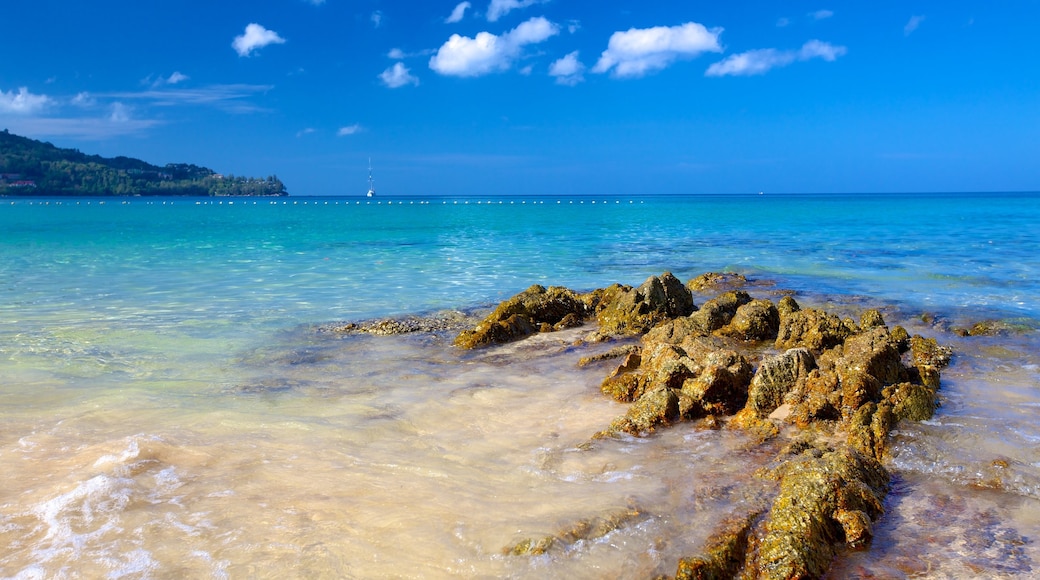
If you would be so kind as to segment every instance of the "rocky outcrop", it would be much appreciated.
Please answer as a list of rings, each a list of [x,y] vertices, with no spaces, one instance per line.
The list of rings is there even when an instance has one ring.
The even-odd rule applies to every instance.
[[[776,495],[768,505],[752,507],[722,525],[701,553],[679,561],[677,578],[811,578],[823,576],[838,550],[863,546],[871,541],[873,524],[881,516],[889,478],[882,464],[890,431],[900,421],[928,420],[937,409],[941,368],[950,362],[951,351],[931,339],[910,335],[900,326],[890,330],[879,310],[865,310],[856,321],[813,308],[803,308],[789,295],[775,303],[740,290],[726,291],[695,308],[689,288],[667,273],[649,279],[637,288],[616,285],[581,296],[564,289],[533,288],[503,304],[471,333],[463,332],[457,342],[479,346],[552,329],[595,315],[600,335],[642,335],[639,345],[628,344],[582,361],[582,365],[616,360],[600,387],[604,393],[630,407],[592,440],[628,435],[646,436],[675,423],[704,419],[707,426],[747,430],[753,441],[790,437],[795,441],[777,456],[774,468],[762,476],[776,480]],[[537,554],[586,536],[563,533],[522,541],[506,550],[510,555]]]

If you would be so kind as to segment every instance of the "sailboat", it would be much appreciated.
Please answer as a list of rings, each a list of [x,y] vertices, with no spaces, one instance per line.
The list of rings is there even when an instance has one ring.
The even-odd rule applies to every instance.
[[[367,197],[374,197],[376,194],[374,186],[374,182],[372,174],[371,158],[369,158],[369,168],[368,182],[369,186],[367,194]]]

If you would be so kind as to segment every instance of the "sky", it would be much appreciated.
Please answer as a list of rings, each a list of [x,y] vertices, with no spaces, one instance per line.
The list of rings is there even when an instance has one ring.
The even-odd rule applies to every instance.
[[[4,3],[0,17],[0,128],[92,154],[136,157],[158,165],[192,162],[225,174],[280,177],[292,195],[365,195],[370,158],[379,195],[610,195],[740,193],[870,193],[1040,190],[1040,44],[1035,40],[1040,4],[1037,0],[966,1],[772,2],[499,0],[397,2],[388,0],[36,0]]]

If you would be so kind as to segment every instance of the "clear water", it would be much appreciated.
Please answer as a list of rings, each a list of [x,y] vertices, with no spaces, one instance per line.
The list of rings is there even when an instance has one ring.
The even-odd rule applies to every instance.
[[[461,353],[450,347],[450,336],[348,337],[316,331],[328,322],[491,305],[535,283],[590,289],[671,271],[684,280],[706,271],[734,270],[799,292],[799,300],[847,310],[881,306],[889,320],[956,347],[958,355],[943,377],[944,406],[932,422],[899,426],[889,464],[899,478],[871,551],[842,556],[834,577],[1031,577],[1040,567],[1040,430],[1034,420],[1040,397],[1040,194],[973,195],[434,198],[363,200],[340,198],[238,199],[0,200],[0,547],[0,577],[617,577],[673,573],[678,558],[696,551],[717,519],[744,506],[760,484],[747,475],[770,454],[748,447],[739,434],[682,425],[650,438],[578,447],[625,409],[598,394],[605,368],[576,369],[575,361],[596,347],[573,348],[574,331],[478,353]],[[522,539],[561,532],[581,521],[638,511],[615,531],[533,557],[505,556],[502,550]],[[1026,330],[995,337],[961,337],[919,319],[925,311],[955,326],[986,318],[1013,322]],[[941,530],[930,521],[944,510]]]

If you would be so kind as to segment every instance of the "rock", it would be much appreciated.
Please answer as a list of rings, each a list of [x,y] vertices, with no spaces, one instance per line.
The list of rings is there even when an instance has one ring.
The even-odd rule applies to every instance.
[[[883,392],[883,397],[891,403],[893,416],[898,420],[904,419],[914,421],[923,421],[931,419],[938,405],[938,400],[935,391],[927,386],[908,383],[899,383],[901,384],[886,387]]]
[[[707,333],[702,330],[701,326],[689,317],[680,317],[667,320],[655,326],[646,333],[643,337],[644,344],[648,345],[660,343],[679,344],[689,336],[707,336]]]
[[[742,408],[747,401],[749,384],[752,377],[752,367],[746,358],[734,351],[717,351],[710,354],[700,363],[703,369],[696,377],[685,380],[680,391],[689,399],[687,405],[681,404],[681,414],[686,418],[695,418],[706,415],[732,415]]]
[[[937,341],[933,338],[924,338],[919,335],[915,335],[910,338],[910,350],[912,354],[914,365],[918,367],[929,366],[941,369],[948,365],[952,358],[952,348],[939,345]]]
[[[883,500],[887,492],[890,477],[878,461],[846,448],[832,450],[812,447],[779,467],[780,491],[767,516],[760,535],[753,535],[747,566],[749,577],[772,579],[817,578],[824,576],[840,545],[861,543],[870,536],[869,525],[883,513]]]
[[[779,332],[780,320],[780,315],[776,306],[770,300],[753,300],[750,302],[739,306],[728,325],[720,329],[715,333],[746,341],[755,341],[774,340]]]
[[[896,420],[892,412],[892,406],[887,400],[877,404],[871,402],[860,406],[848,421],[847,428],[847,441],[850,446],[865,455],[881,460],[887,448],[887,436]]]
[[[796,348],[779,355],[763,360],[753,378],[749,387],[747,406],[757,418],[762,419],[767,417],[784,402],[784,398],[790,391],[800,388],[800,384],[805,381],[810,371],[817,368],[816,360],[806,348]]]
[[[860,320],[859,326],[864,330],[875,328],[887,328],[882,315],[877,309],[870,309],[862,313]]]
[[[588,312],[587,306],[576,293],[563,287],[552,287],[548,289],[536,284],[523,292],[503,302],[490,314],[473,329],[461,332],[454,341],[455,345],[462,348],[470,349],[517,340],[540,331],[546,331],[566,326],[572,326],[584,320]]]
[[[585,367],[603,361],[626,357],[631,354],[638,353],[640,349],[637,345],[630,344],[613,348],[603,353],[589,356],[583,357],[577,363],[579,367]]]
[[[790,416],[790,420],[797,425],[804,428],[814,421],[832,421],[841,419],[842,393],[837,375],[833,372],[816,369],[809,372],[804,384],[801,395],[793,406]]]
[[[732,518],[722,522],[719,530],[712,534],[705,547],[703,556],[680,559],[675,580],[708,580],[736,578],[745,561],[748,548],[748,536],[756,519],[761,515],[761,511],[754,511],[741,518]]]
[[[679,418],[679,397],[674,390],[662,387],[646,392],[631,406],[626,414],[613,422],[605,435],[610,435],[622,432],[634,435],[640,435],[652,432],[660,425],[669,423]]]
[[[687,286],[691,291],[698,292],[707,292],[723,290],[735,290],[743,287],[748,284],[747,278],[741,274],[728,272],[724,273],[708,272],[688,281]]]
[[[836,364],[839,377],[844,381],[845,377],[861,372],[873,377],[883,385],[893,384],[905,380],[907,376],[898,349],[885,328],[878,327],[848,338],[843,345],[843,355]]]
[[[789,296],[785,296],[778,301],[777,307],[779,314],[783,317],[790,315],[791,313],[799,311],[800,307],[793,297]]]
[[[775,345],[776,349],[785,349],[803,347],[817,353],[842,343],[853,331],[838,317],[812,308],[791,312],[785,316],[781,316],[781,321]]]
[[[704,303],[698,311],[690,315],[690,319],[702,333],[708,334],[730,323],[739,307],[752,301],[750,297],[744,290],[725,293]]]
[[[660,277],[652,276],[637,288],[614,285],[605,290],[597,306],[597,317],[601,332],[606,334],[627,335],[645,333],[658,324],[670,318],[688,316],[694,309],[692,294],[671,273],[665,273]]]
[[[563,548],[582,540],[594,540],[603,537],[617,529],[637,522],[646,517],[643,511],[635,507],[630,507],[600,516],[579,520],[560,530],[554,535],[550,535],[537,538],[527,538],[503,549],[503,554],[512,556],[533,555],[541,555],[555,547]]]

